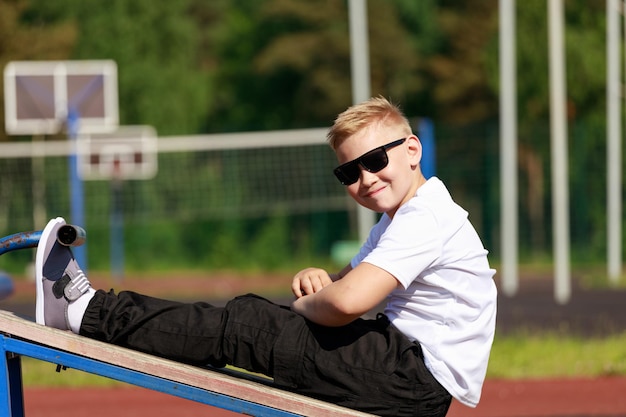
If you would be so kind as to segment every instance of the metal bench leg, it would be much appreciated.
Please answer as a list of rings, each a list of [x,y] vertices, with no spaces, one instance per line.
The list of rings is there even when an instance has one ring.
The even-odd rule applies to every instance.
[[[6,351],[4,342],[5,336],[0,336],[0,342],[1,346],[0,355],[0,368],[3,372],[0,376],[0,402],[7,405],[5,409],[0,408],[0,416],[5,417],[24,417],[24,409],[23,390],[21,366],[21,359],[19,355]]]

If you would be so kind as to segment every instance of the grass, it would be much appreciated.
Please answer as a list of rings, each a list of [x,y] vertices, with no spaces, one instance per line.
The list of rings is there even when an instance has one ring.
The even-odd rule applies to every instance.
[[[26,387],[110,387],[126,385],[127,384],[111,379],[72,369],[63,370],[56,372],[57,365],[27,357],[21,357],[23,385]]]
[[[605,338],[587,339],[556,334],[521,334],[497,336],[493,346],[487,378],[520,379],[571,377],[596,377],[620,375],[626,375],[626,333]],[[56,372],[56,365],[23,356],[22,363],[24,385],[28,387],[110,387],[127,385],[124,383],[72,369]]]
[[[520,379],[525,378],[578,377],[594,377],[620,375],[626,375],[626,333],[600,338],[586,338],[567,336],[555,333],[543,334],[519,334],[497,337],[493,345],[488,372],[488,378]]]

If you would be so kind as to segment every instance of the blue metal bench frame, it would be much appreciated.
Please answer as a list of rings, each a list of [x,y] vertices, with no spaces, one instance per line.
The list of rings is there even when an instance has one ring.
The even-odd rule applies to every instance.
[[[155,376],[94,360],[74,354],[36,344],[32,342],[16,339],[6,335],[0,335],[0,343],[2,347],[2,355],[0,355],[0,368],[5,369],[7,378],[0,378],[0,403],[9,405],[2,416],[11,417],[20,417],[24,416],[21,364],[20,355],[30,357],[62,366],[87,372],[129,383],[135,385],[228,410],[255,416],[298,416],[299,414],[278,410],[270,407],[179,383]]]

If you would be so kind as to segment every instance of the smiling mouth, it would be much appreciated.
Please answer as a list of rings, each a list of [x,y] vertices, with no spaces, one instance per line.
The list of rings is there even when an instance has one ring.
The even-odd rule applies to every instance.
[[[364,194],[364,197],[369,198],[379,193],[385,189],[386,187],[387,186],[382,186],[384,187],[377,188]]]

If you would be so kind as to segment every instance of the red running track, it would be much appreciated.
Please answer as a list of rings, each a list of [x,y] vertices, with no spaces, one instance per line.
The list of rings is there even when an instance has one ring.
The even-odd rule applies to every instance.
[[[607,377],[595,379],[558,379],[514,381],[506,380],[489,380],[485,383],[482,400],[477,409],[472,409],[454,402],[447,417],[626,417],[626,377]],[[82,388],[75,389],[61,388],[28,388],[24,389],[25,411],[27,417],[146,417],[194,417],[199,416],[226,417],[241,416],[235,413],[208,407],[204,405],[142,388],[130,387],[117,387],[115,388]]]

